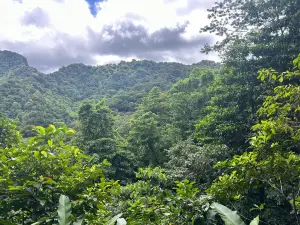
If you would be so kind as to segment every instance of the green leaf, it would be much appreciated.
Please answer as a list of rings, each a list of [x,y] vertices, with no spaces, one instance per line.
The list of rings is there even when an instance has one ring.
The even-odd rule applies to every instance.
[[[119,219],[122,215],[123,214],[119,214],[115,216],[108,221],[106,225],[114,225],[118,218]]]
[[[45,224],[45,222],[46,222],[51,218],[47,216],[45,217],[40,218],[42,219],[38,219],[40,220],[30,225],[34,225]]]
[[[75,132],[73,129],[69,129],[66,131],[66,135],[69,136],[73,136]]]
[[[18,191],[23,189],[25,187],[23,186],[15,186],[17,187],[14,186],[10,186],[9,185],[8,190],[13,191]]]
[[[250,224],[251,225],[259,225],[259,216],[258,216],[252,220]]]
[[[3,225],[16,225],[18,224],[10,223],[12,222],[6,220],[0,219],[0,224]]]
[[[68,197],[64,195],[61,195],[59,199],[59,206],[57,211],[58,213],[58,219],[59,225],[69,225],[70,223],[71,207],[71,203]]]
[[[37,158],[40,156],[40,152],[39,151],[35,151],[34,153],[34,157]]]
[[[106,166],[111,166],[112,164],[110,162],[109,163],[107,159],[105,159],[101,162]]]
[[[40,134],[45,135],[45,128],[41,126],[36,127],[38,128],[39,135]]]
[[[46,129],[45,131],[48,133],[52,133],[56,131],[54,130],[56,130],[54,125],[50,124]]]
[[[50,148],[51,147],[53,146],[53,141],[52,140],[48,140],[48,144]]]
[[[120,218],[118,219],[117,220],[117,225],[126,225],[127,223],[125,219],[124,218]]]
[[[47,152],[43,151],[41,151],[41,154],[45,157],[47,158]]]
[[[222,219],[225,223],[225,225],[245,225],[245,224],[235,210],[234,212],[225,206],[218,203],[213,203],[211,207],[213,211],[214,211],[220,215]]]

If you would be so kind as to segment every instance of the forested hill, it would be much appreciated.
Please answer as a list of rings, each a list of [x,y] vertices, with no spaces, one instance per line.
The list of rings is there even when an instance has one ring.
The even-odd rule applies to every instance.
[[[193,67],[215,67],[217,64],[211,61],[205,61],[192,65],[186,65],[178,63],[168,63],[164,62],[158,63],[146,60],[140,61],[133,60],[130,62],[123,61],[118,64],[111,64],[100,66],[89,66],[82,64],[74,64],[64,67],[53,73],[49,74],[44,74],[29,66],[25,57],[19,54],[8,51],[0,51],[0,111],[12,118],[17,118],[21,124],[34,125],[48,125],[49,123],[62,122],[69,124],[73,121],[77,111],[79,103],[84,100],[94,100],[98,101],[105,96],[109,105],[113,110],[123,112],[132,112],[141,101],[142,97],[147,93],[155,86],[159,87],[162,90],[167,90],[177,81],[187,76],[191,71]]]

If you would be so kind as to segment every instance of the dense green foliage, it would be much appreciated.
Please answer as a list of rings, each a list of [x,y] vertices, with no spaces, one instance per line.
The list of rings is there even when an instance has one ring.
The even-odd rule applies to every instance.
[[[63,122],[67,124],[71,124],[76,116],[81,101],[86,100],[98,100],[106,96],[110,106],[114,111],[127,112],[133,112],[142,98],[152,87],[157,86],[164,90],[168,89],[178,80],[188,75],[192,68],[198,66],[205,67],[208,65],[213,67],[218,65],[210,61],[204,61],[196,65],[186,65],[178,63],[158,63],[151,61],[143,61],[121,62],[118,64],[110,64],[103,66],[88,66],[81,64],[74,64],[61,68],[57,71],[47,75],[39,72],[27,64],[27,60],[19,54],[7,51],[0,51],[0,111],[12,118],[18,119],[22,125],[41,125],[46,126],[51,123]]]
[[[0,114],[0,148],[10,147],[14,145],[19,143],[20,141],[21,136],[19,131],[17,131],[17,122],[13,120],[8,118],[7,116],[1,113]]]
[[[48,128],[36,127],[38,134],[26,141],[16,146],[9,148],[1,149],[1,165],[0,169],[1,173],[0,184],[1,195],[0,216],[16,223],[32,223],[38,220],[46,220],[48,224],[56,211],[57,201],[60,194],[66,194],[76,202],[74,209],[80,215],[86,211],[89,214],[97,213],[97,208],[105,207],[105,200],[109,201],[112,195],[116,194],[119,187],[118,183],[113,181],[105,181],[102,169],[103,166],[99,164],[92,164],[91,159],[76,147],[63,143],[68,135],[72,135],[74,131],[65,127],[56,129],[52,124]],[[93,201],[86,201],[92,193],[93,193]],[[107,194],[103,195],[104,191]],[[100,203],[100,198],[103,203]]]
[[[297,213],[299,209],[300,171],[299,140],[300,130],[298,125],[300,96],[299,81],[300,71],[299,56],[294,62],[295,67],[294,71],[279,73],[273,70],[261,70],[259,77],[262,80],[269,79],[269,82],[279,82],[279,85],[274,88],[274,94],[267,97],[263,105],[258,112],[262,120],[251,128],[254,130],[254,135],[250,140],[252,151],[243,153],[241,156],[236,156],[230,161],[226,161],[216,166],[230,169],[232,172],[222,176],[213,184],[209,190],[210,194],[218,196],[219,199],[234,199],[244,201],[251,201],[256,204],[262,204],[265,211],[262,215],[263,218],[268,217],[272,224],[282,224],[288,222],[292,224],[293,221],[298,221]],[[294,215],[294,218],[290,216],[290,222],[286,217],[281,220],[274,216],[280,212],[289,215]],[[268,208],[273,206],[274,202],[277,202],[277,210]]]
[[[0,51],[0,149],[0,224],[51,224],[55,223],[78,224],[113,224],[121,214],[129,225],[184,224],[226,225],[245,224],[300,225],[300,54],[300,35],[298,27],[300,11],[299,0],[223,0],[209,10],[210,24],[203,28],[200,32],[211,32],[223,37],[223,41],[204,47],[203,52],[218,51],[222,59],[222,64],[206,61],[191,65],[135,60],[102,66],[86,66],[82,64],[75,64],[62,68],[51,74],[45,75],[28,66],[26,59],[18,54],[6,51]]]

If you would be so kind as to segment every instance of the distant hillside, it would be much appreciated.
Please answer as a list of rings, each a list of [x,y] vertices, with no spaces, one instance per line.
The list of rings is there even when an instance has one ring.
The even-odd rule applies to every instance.
[[[2,76],[6,74],[11,70],[17,67],[22,66],[28,66],[28,64],[27,59],[23,56],[19,54],[9,51],[0,51],[0,77],[2,74]]]
[[[133,60],[130,62],[123,61],[118,64],[110,64],[102,66],[87,66],[83,64],[72,64],[66,67],[62,67],[58,71],[51,74],[44,74],[29,66],[25,57],[16,53],[8,51],[0,51],[0,111],[12,118],[17,118],[22,124],[33,125],[46,125],[50,123],[59,122],[71,123],[76,115],[76,111],[81,101],[86,100],[99,100],[104,97],[106,97],[111,108],[116,111],[123,112],[132,112],[145,94],[155,86],[159,87],[163,90],[169,89],[174,83],[188,75],[194,66],[206,67],[207,66],[212,67],[218,65],[211,61],[203,61],[199,63],[191,65],[186,65],[178,63],[158,63],[146,60],[140,61]]]

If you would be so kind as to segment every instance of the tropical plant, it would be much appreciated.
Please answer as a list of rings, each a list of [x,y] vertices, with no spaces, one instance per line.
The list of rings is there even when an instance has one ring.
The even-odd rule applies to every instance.
[[[176,225],[185,224],[192,224],[193,219],[197,217],[204,217],[205,212],[209,209],[210,196],[199,196],[199,190],[195,187],[195,183],[187,180],[179,181],[175,182],[169,181],[163,170],[159,168],[147,168],[139,170],[137,174],[138,181],[123,187],[119,201],[119,206],[129,224],[140,225],[147,224],[151,225],[162,224],[172,224]]]
[[[261,218],[272,222],[272,224],[300,224],[299,214],[300,167],[299,144],[300,138],[299,119],[300,87],[299,89],[300,66],[300,55],[294,61],[294,70],[280,73],[272,69],[264,70],[260,71],[259,78],[265,82],[276,82],[277,84],[272,95],[266,97],[264,104],[258,111],[261,121],[252,127],[254,134],[250,141],[252,151],[234,156],[233,159],[225,161],[216,165],[216,167],[226,169],[228,172],[218,178],[207,191],[218,199],[224,201],[231,201],[236,200],[245,207],[243,211],[249,211],[253,205],[263,205],[261,212]],[[251,205],[246,204],[250,201]]]
[[[74,215],[85,215],[88,220],[99,214],[100,219],[110,217],[110,211],[105,209],[113,196],[118,194],[120,187],[117,181],[110,180],[106,180],[103,174],[103,167],[110,164],[106,161],[102,164],[96,164],[92,163],[92,158],[84,154],[81,150],[74,146],[69,145],[64,142],[74,131],[65,127],[57,128],[52,125],[46,128],[42,127],[36,127],[37,135],[22,143],[20,145],[9,148],[0,149],[0,218],[16,223],[24,223],[28,224],[42,220],[53,221],[56,213],[56,202],[61,194],[67,195],[73,199],[74,207]]]
[[[245,224],[241,218],[237,213],[238,212],[234,211],[231,210],[227,207],[221,204],[215,202],[210,206],[211,208],[210,215],[214,217],[217,213],[219,215],[226,225],[245,225]],[[259,215],[250,222],[250,225],[259,225]]]
[[[58,212],[58,221],[59,225],[70,225],[71,223],[71,203],[70,199],[66,196],[65,195],[61,195],[59,199],[59,204],[57,212]],[[117,225],[126,225],[126,220],[122,218],[119,218],[123,215],[122,214],[118,214],[109,220],[106,224],[107,225],[114,225],[117,221]],[[84,223],[84,219],[82,218],[72,223],[72,225],[80,225]]]

